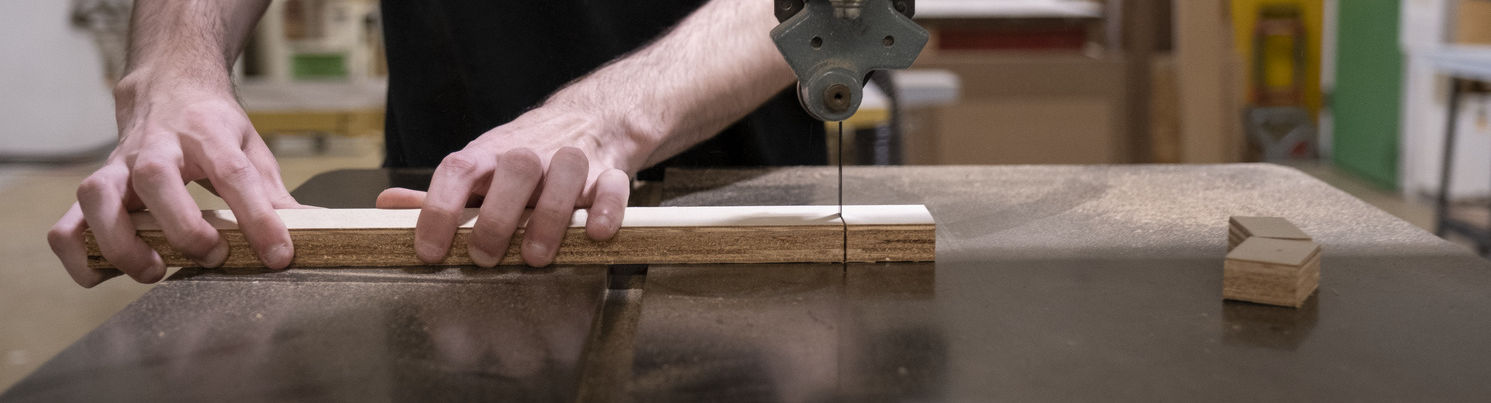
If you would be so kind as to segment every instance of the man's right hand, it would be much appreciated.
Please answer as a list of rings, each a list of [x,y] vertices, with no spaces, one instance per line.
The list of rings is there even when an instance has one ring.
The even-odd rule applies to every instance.
[[[104,259],[140,283],[158,282],[166,272],[161,256],[139,239],[129,213],[146,207],[159,222],[169,243],[202,267],[219,267],[227,258],[228,246],[216,230],[201,217],[199,208],[186,189],[187,182],[198,181],[225,200],[260,260],[269,268],[280,269],[289,265],[294,253],[289,233],[273,209],[302,207],[284,187],[276,161],[226,86],[193,86],[188,80],[158,80],[127,76],[115,90],[117,120],[120,128],[120,142],[103,166],[82,182],[77,191],[77,201],[48,234],[49,244],[74,280],[88,288],[118,274],[87,268],[83,231],[91,227]]]

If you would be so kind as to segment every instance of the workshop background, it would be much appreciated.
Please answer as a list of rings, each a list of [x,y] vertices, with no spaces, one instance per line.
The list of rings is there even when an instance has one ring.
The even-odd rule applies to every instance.
[[[1446,217],[1491,228],[1491,96],[1471,79],[1449,80],[1442,60],[1491,60],[1491,0],[919,0],[917,18],[934,36],[914,67],[876,82],[859,114],[847,121],[843,161],[855,164],[1093,164],[1271,162],[1294,166],[1429,231],[1437,227],[1436,202],[1443,182],[1450,184]],[[0,239],[5,263],[0,268],[0,390],[5,389],[151,287],[119,279],[85,291],[71,282],[45,243],[44,233],[73,201],[76,185],[106,158],[116,139],[110,87],[122,72],[129,8],[127,0],[10,0],[0,4],[0,196]],[[385,77],[377,1],[371,0],[275,0],[235,71],[245,110],[279,157],[287,187],[294,188],[314,174],[341,168],[368,168],[380,165]],[[192,186],[202,208],[226,208],[222,202]],[[1447,164],[1444,141],[1447,134],[1456,140]]]

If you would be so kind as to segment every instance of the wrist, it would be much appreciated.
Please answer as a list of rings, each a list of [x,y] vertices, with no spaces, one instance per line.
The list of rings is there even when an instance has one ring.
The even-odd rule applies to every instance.
[[[190,75],[178,71],[147,68],[133,68],[114,85],[115,116],[121,138],[138,125],[150,118],[152,111],[175,113],[194,108],[210,108],[224,106],[238,107],[229,78],[224,73],[220,79],[201,74]]]
[[[115,84],[113,94],[117,102],[132,102],[161,95],[177,97],[184,93],[233,97],[232,81],[227,71],[211,68],[192,68],[180,66],[163,67],[149,66],[132,66],[126,74]]]
[[[650,157],[659,147],[667,133],[666,124],[644,108],[636,106],[649,104],[633,94],[598,91],[583,79],[557,92],[545,102],[544,106],[566,109],[598,119],[599,126],[597,142],[606,154],[610,154],[614,166],[633,174],[647,167]]]

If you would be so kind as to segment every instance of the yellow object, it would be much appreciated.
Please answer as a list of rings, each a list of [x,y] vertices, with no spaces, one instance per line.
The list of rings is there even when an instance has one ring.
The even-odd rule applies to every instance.
[[[383,133],[384,111],[380,109],[360,110],[297,111],[293,112],[249,112],[248,116],[257,131],[264,136],[289,134],[324,133],[347,136],[375,135]]]
[[[890,120],[890,114],[888,110],[877,108],[862,108],[849,118],[843,121],[846,131],[853,131],[849,128],[867,128],[876,127],[884,124],[888,124]],[[827,128],[831,128],[830,133],[834,133],[837,129],[836,122],[825,122]]]
[[[1305,77],[1298,77],[1302,82],[1304,90],[1302,96],[1304,106],[1313,114],[1317,114],[1321,108],[1322,98],[1320,86],[1321,60],[1321,42],[1324,8],[1323,0],[1231,0],[1231,15],[1233,22],[1235,49],[1243,62],[1243,66],[1255,66],[1254,40],[1260,9],[1270,5],[1294,5],[1299,8],[1306,38]],[[1295,79],[1292,67],[1271,65],[1265,67],[1269,86],[1279,84],[1289,84]],[[1250,68],[1243,71],[1248,77],[1249,89],[1257,78],[1251,76],[1255,73]],[[1293,46],[1269,47],[1273,49],[1289,48]]]
[[[1264,70],[1263,86],[1271,88],[1282,88],[1296,86],[1295,65],[1291,62],[1294,58],[1295,47],[1293,38],[1287,36],[1271,35],[1266,37],[1263,44]]]

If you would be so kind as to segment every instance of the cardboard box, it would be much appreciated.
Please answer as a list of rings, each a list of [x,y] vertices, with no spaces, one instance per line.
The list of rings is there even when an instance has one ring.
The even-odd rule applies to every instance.
[[[1456,21],[1453,39],[1455,43],[1470,44],[1491,45],[1491,0],[1460,0],[1455,15]]]
[[[905,143],[907,164],[1098,164],[1127,162],[1125,93],[1123,61],[1117,58],[1098,59],[1071,54],[962,52],[945,52],[919,61],[915,67],[948,70],[959,76],[962,86],[960,103],[910,115]]]
[[[1011,98],[972,100],[940,109],[935,113],[942,131],[937,141],[938,164],[1101,164],[1117,162],[1112,152],[1117,143],[1113,130],[1114,113],[1105,100],[1094,97],[1026,97],[1019,99]]]

